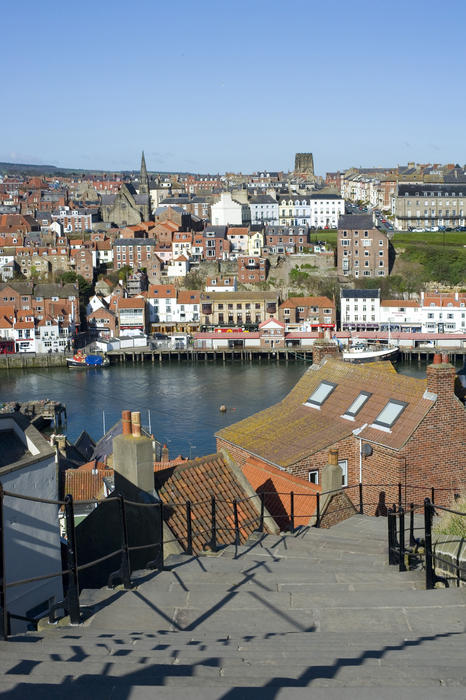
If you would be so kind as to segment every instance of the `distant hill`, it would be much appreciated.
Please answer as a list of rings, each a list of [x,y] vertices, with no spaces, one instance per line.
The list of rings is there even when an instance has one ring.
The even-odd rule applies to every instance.
[[[113,173],[121,175],[133,175],[139,172],[137,169],[131,170],[125,169],[120,171],[116,170],[107,170],[67,168],[46,164],[28,164],[0,162],[0,174],[21,174],[25,175],[29,174],[40,175],[70,176],[71,174],[80,175],[97,175],[105,173]],[[155,171],[149,170],[149,174],[172,175],[189,175],[193,173],[181,171]]]

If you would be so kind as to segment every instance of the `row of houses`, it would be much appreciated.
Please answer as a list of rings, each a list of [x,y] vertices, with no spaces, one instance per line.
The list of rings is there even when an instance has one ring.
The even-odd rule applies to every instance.
[[[360,331],[386,331],[420,333],[443,333],[466,332],[466,293],[456,292],[445,293],[421,292],[419,299],[399,300],[381,300],[380,289],[342,289],[340,294],[341,304],[341,330]]]
[[[282,302],[278,292],[233,291],[229,292],[201,292],[193,290],[181,290],[169,285],[150,285],[147,291],[133,297],[124,297],[119,293],[104,297],[94,296],[89,301],[87,319],[88,327],[99,337],[106,338],[118,335],[130,335],[148,332],[197,332],[201,329],[237,329],[257,330],[266,320],[274,319],[289,330],[307,329],[313,331],[336,328],[335,302],[326,297],[294,297]]]

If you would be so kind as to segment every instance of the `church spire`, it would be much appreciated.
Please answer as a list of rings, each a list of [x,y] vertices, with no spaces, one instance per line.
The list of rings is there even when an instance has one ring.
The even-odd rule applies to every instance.
[[[141,164],[139,182],[139,194],[149,194],[149,179],[146,166],[145,160],[144,151],[142,151]]]

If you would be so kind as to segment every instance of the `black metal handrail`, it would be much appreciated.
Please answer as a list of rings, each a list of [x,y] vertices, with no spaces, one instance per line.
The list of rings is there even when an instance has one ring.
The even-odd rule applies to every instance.
[[[397,511],[395,503],[388,513],[388,564],[393,565],[398,564],[400,571],[406,571],[406,557],[423,549],[426,589],[433,589],[438,581],[449,587],[448,576],[439,576],[436,572],[436,563],[442,563],[452,567],[452,562],[446,560],[435,552],[432,543],[432,529],[433,519],[438,509],[462,517],[466,517],[466,512],[434,504],[429,498],[425,498],[423,504],[417,504],[411,503],[409,509],[405,510],[400,506]],[[414,511],[421,511],[423,515],[423,527],[414,528]],[[465,580],[461,575],[459,553],[455,562],[456,573],[455,579],[458,583]],[[409,544],[405,545],[405,516],[408,512],[410,516],[409,525]],[[421,530],[424,534],[424,538],[416,538],[413,532]],[[399,524],[397,533],[397,519]]]
[[[405,558],[420,542],[414,536],[414,510],[423,507],[412,502],[405,512],[402,503],[403,492],[410,488],[430,491],[432,500],[425,498],[424,511],[429,513],[430,520],[425,518],[425,540],[428,541],[428,525],[433,516],[435,490],[456,491],[451,488],[436,489],[428,487],[398,483],[387,483],[369,484],[358,483],[323,492],[317,490],[313,493],[265,491],[240,499],[225,499],[214,496],[197,502],[155,501],[148,503],[142,503],[130,500],[119,494],[112,494],[108,498],[80,501],[80,505],[97,505],[118,501],[121,546],[111,552],[89,562],[78,565],[76,549],[76,538],[73,497],[68,494],[64,500],[42,498],[6,491],[0,482],[0,544],[1,548],[0,567],[0,607],[2,611],[2,628],[4,639],[9,635],[10,619],[26,619],[7,611],[6,593],[9,588],[58,577],[67,577],[67,593],[64,600],[53,605],[49,612],[49,619],[54,622],[56,610],[62,609],[69,615],[71,624],[79,624],[81,617],[79,598],[79,573],[114,557],[120,555],[120,567],[108,577],[108,586],[113,585],[116,579],[120,579],[125,589],[132,588],[130,553],[147,549],[158,549],[158,562],[147,562],[147,566],[157,566],[163,570],[164,556],[164,545],[186,542],[185,552],[193,554],[193,538],[209,535],[209,547],[215,552],[218,547],[218,532],[234,532],[233,542],[237,548],[241,542],[241,530],[256,523],[259,532],[264,532],[266,519],[278,520],[283,518],[291,532],[295,532],[296,518],[315,518],[314,527],[321,527],[321,497],[358,488],[359,503],[342,506],[331,514],[350,509],[357,509],[362,515],[365,507],[376,506],[380,504],[364,500],[364,488],[395,488],[398,492],[398,510],[396,504],[388,512],[389,564],[398,563],[401,572],[406,570]],[[5,535],[3,511],[4,497],[14,498],[57,506],[64,511],[66,528],[67,558],[67,568],[60,571],[6,583],[5,558]],[[142,508],[159,508],[159,540],[142,545],[129,545],[126,505]],[[186,535],[179,535],[167,540],[164,536],[164,510],[184,506],[186,513]],[[211,528],[193,531],[192,524],[193,507],[210,504],[211,516]],[[278,513],[265,512],[267,496],[289,498],[290,512]],[[219,526],[217,522],[217,504],[230,505],[233,511],[233,526]],[[247,520],[240,519],[237,505],[258,499],[257,515]],[[314,509],[309,513],[296,512],[296,498],[314,499]],[[435,581],[432,564],[432,549],[430,540],[430,561],[428,566],[426,553],[426,583],[434,585]],[[405,513],[410,513],[409,545],[405,547],[405,532],[404,519]],[[435,508],[463,515],[457,511],[440,506]],[[400,523],[398,538],[396,531],[396,517]]]

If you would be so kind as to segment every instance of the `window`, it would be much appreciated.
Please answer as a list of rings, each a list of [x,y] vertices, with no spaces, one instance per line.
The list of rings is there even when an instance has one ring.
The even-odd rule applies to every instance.
[[[385,428],[391,428],[401,414],[405,409],[408,404],[405,402],[399,401],[395,399],[390,399],[389,401],[376,418],[374,422],[374,426],[381,426]]]
[[[342,486],[346,486],[348,482],[347,483],[348,475],[348,460],[344,459],[345,460],[338,460],[338,466],[341,468],[342,472]]]
[[[334,383],[326,381],[322,381],[317,388],[306,401],[304,405],[314,406],[312,407],[320,408],[320,407],[334,390],[338,386]]]
[[[313,470],[308,472],[308,479],[310,483],[317,484],[319,483],[319,474],[318,470]]]
[[[372,394],[368,392],[362,391],[354,400],[348,409],[344,412],[344,417],[354,418],[365,404]]]

